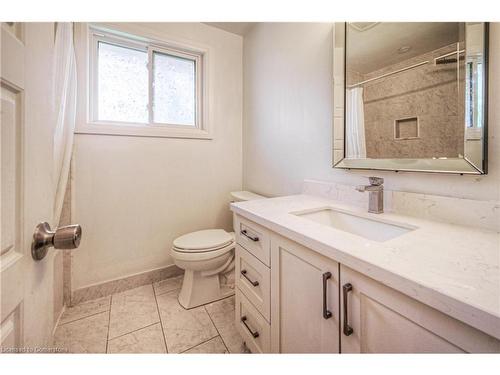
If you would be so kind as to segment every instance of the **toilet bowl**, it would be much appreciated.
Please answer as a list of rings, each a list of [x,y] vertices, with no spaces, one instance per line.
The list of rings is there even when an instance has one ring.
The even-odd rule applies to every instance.
[[[220,276],[225,272],[229,272],[234,265],[234,250],[235,246],[234,235],[221,229],[209,229],[190,233],[175,239],[171,250],[171,254],[175,264],[185,271],[181,290],[178,298],[181,305],[187,309],[199,306],[234,294],[234,289],[221,289]]]
[[[184,308],[189,309],[215,301],[234,294],[234,285],[228,285],[220,282],[223,277],[227,279],[227,275],[234,271],[234,262],[235,242],[234,233],[230,233],[222,229],[209,229],[189,233],[175,239],[170,252],[176,266],[185,271],[181,290],[178,297],[179,302]],[[233,201],[239,201],[265,198],[256,194],[248,192],[235,192],[231,194]]]

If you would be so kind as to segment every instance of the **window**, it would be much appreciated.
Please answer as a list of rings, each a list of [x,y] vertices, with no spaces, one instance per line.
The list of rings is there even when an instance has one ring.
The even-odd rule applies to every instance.
[[[483,113],[481,109],[483,108],[483,77],[484,77],[482,60],[471,58],[472,61],[467,62],[466,67],[466,82],[465,84],[466,94],[465,106],[466,128],[482,128],[483,122]]]
[[[131,48],[99,41],[97,45],[98,53],[97,64],[97,121],[105,121],[143,123],[148,123],[148,85],[147,52]]]
[[[196,66],[195,61],[183,57],[173,56],[165,53],[157,52],[153,52],[153,114],[154,122],[161,123],[173,123],[181,125],[191,126],[195,126],[196,102],[196,85],[195,81],[196,71]]]
[[[153,133],[162,136],[174,136],[200,138],[209,138],[208,128],[203,115],[205,95],[204,73],[203,65],[206,55],[206,51],[189,47],[172,46],[167,43],[145,40],[144,38],[125,36],[96,29],[90,27],[89,31],[91,51],[90,55],[89,126],[98,133],[122,134],[121,128],[127,134],[147,135]]]

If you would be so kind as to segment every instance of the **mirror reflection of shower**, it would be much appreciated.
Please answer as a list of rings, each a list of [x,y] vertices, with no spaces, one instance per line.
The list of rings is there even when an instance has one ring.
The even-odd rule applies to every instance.
[[[484,23],[381,23],[349,23],[346,30],[346,157],[375,159],[462,158],[466,157],[474,164],[481,166],[482,156],[483,91]]]

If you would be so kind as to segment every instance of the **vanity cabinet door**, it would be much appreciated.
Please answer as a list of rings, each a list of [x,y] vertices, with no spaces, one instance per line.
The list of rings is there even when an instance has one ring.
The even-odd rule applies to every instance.
[[[284,353],[339,353],[339,325],[338,290],[339,286],[338,269],[338,263],[320,255],[298,244],[279,236],[273,236],[271,240],[271,290],[272,300],[271,323],[271,343],[273,352]]]
[[[403,294],[353,270],[340,264],[341,321],[340,319],[341,353],[453,353],[476,352],[498,352],[500,348],[499,341],[492,337]]]

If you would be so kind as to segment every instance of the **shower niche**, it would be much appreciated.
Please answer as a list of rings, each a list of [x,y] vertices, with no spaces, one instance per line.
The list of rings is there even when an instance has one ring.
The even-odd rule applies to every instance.
[[[354,22],[350,23],[336,23],[334,30],[334,102],[333,163],[334,168],[410,171],[468,174],[487,174],[487,82],[488,60],[488,24],[479,22],[422,22],[404,23],[382,22]]]
[[[419,132],[418,117],[410,117],[408,118],[398,119],[394,121],[394,140],[410,140],[419,138]]]

